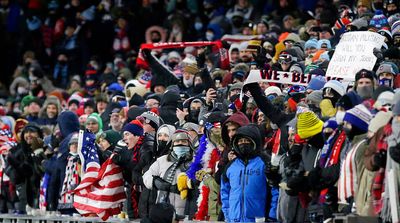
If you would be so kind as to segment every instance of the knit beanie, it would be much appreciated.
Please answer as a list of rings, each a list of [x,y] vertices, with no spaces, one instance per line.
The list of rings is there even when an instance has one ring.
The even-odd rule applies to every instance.
[[[391,27],[391,33],[393,38],[396,36],[400,35],[400,20],[399,20],[395,22],[394,22],[392,26]]]
[[[331,49],[331,44],[329,40],[327,39],[322,39],[318,41],[317,44],[317,49],[321,49],[321,47],[325,46],[326,49]]]
[[[355,77],[355,81],[356,83],[359,79],[364,78],[372,79],[370,80],[373,82],[374,82],[375,76],[374,72],[369,70],[363,69],[362,69],[356,73]]]
[[[343,84],[336,80],[331,80],[329,81],[324,85],[323,89],[328,88],[328,87],[336,91],[339,95],[343,96],[346,92],[345,88],[344,88]]]
[[[170,125],[166,124],[162,125],[161,125],[159,129],[157,131],[157,136],[162,133],[168,135],[169,137],[168,143],[169,142],[171,141],[171,138],[173,134],[176,130],[175,126]],[[187,124],[186,122],[185,125]],[[193,122],[192,124],[194,124]]]
[[[324,123],[319,119],[315,113],[311,111],[309,111],[298,114],[297,119],[297,132],[301,139],[306,139],[318,134],[322,131],[323,125]]]
[[[78,134],[74,134],[69,141],[68,145],[70,145],[76,143],[77,144],[78,143],[79,135]]]
[[[145,119],[145,123],[149,124],[150,125],[155,129],[159,129],[158,128],[160,125],[160,118],[156,113],[149,111],[147,111],[141,114],[141,116]]]
[[[399,73],[399,69],[396,64],[395,64],[391,62],[383,62],[378,68],[376,72],[376,75],[379,76],[381,74],[385,73],[389,73],[395,75],[397,75]]]
[[[394,114],[390,111],[384,112],[386,111],[379,111],[371,121],[368,128],[368,131],[375,133],[379,130],[378,129],[386,125],[391,119],[393,115]]]
[[[388,18],[388,22],[390,26],[391,28],[392,26],[395,22],[400,20],[400,15],[399,13],[395,13],[397,14],[392,15],[389,17]]]
[[[123,126],[122,133],[126,131],[127,131],[136,136],[143,136],[144,132],[143,128],[143,124],[138,120],[134,120]]]
[[[347,111],[346,112],[343,121],[346,121],[351,124],[357,127],[357,128],[366,132],[368,131],[368,125],[372,118],[372,114],[371,113],[363,104],[359,104],[353,108]]]
[[[104,131],[101,135],[101,138],[105,139],[111,146],[115,146],[122,138],[120,133],[113,130],[106,130],[108,131]]]
[[[99,130],[100,132],[103,128],[103,122],[99,114],[97,113],[93,113],[91,114],[87,117],[87,119],[85,125],[90,121],[96,121],[94,122],[98,123],[99,126]]]
[[[318,68],[311,70],[309,73],[310,75],[315,76],[325,76],[325,72],[324,70],[320,68]],[[325,80],[324,78],[324,82],[326,82]]]
[[[386,105],[390,105],[390,107],[393,103],[394,93],[390,91],[383,91],[378,97],[376,101],[373,106],[374,108],[379,109],[383,106]]]
[[[369,25],[371,28],[375,28],[377,30],[382,29],[384,27],[388,27],[389,25],[388,21],[385,15],[384,15],[382,10],[377,10],[376,9],[375,14],[370,21]]]
[[[320,67],[317,65],[311,64],[307,66],[306,67],[304,71],[304,74],[308,74],[315,69],[317,69]]]
[[[305,42],[305,44],[304,48],[306,49],[313,48],[317,49],[318,45],[317,41],[318,42],[315,38],[313,38],[309,39],[309,40]]]
[[[307,89],[314,90],[319,90],[323,88],[326,83],[326,81],[324,77],[322,76],[316,76],[312,78],[309,83],[307,87]]]
[[[317,105],[319,105],[322,100],[323,100],[322,91],[320,90],[316,90],[307,95],[306,100],[311,103]]]
[[[21,101],[21,106],[20,106],[22,111],[24,110],[22,109],[30,104],[30,103],[35,97],[31,95],[26,95],[28,96],[23,97]]]
[[[276,94],[277,96],[281,96],[282,94],[282,92],[280,88],[276,86],[270,86],[266,88],[264,92],[265,95],[267,96],[271,94]]]

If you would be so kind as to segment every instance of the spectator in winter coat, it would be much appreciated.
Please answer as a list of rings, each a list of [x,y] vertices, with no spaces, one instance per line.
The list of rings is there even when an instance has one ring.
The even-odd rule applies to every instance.
[[[153,153],[153,159],[154,161],[160,157],[168,154],[171,146],[171,140],[172,136],[175,131],[176,130],[174,126],[166,124],[162,125],[161,125],[158,129],[156,137],[157,137],[157,142],[156,140],[157,145],[154,150]]]
[[[81,176],[81,162],[78,153],[78,134],[74,134],[68,143],[69,147],[69,154],[65,157],[66,167],[64,171],[65,176],[63,182],[61,186],[60,194],[58,204],[58,210],[63,214],[71,215],[77,212],[73,206],[74,198],[73,200],[74,195],[73,190],[79,185]]]
[[[238,157],[227,166],[226,171],[221,182],[221,193],[222,207],[225,217],[225,221],[230,222],[255,222],[255,217],[266,217],[265,214],[267,195],[267,180],[265,172],[265,164],[259,155],[261,148],[261,135],[257,126],[253,125],[245,126],[239,128],[232,140],[233,149]],[[273,217],[275,213],[270,213],[268,217]]]
[[[39,207],[39,194],[40,180],[44,173],[40,163],[44,160],[43,149],[43,136],[42,132],[38,126],[34,124],[28,124],[24,129],[21,135],[21,142],[15,147],[10,150],[7,160],[12,169],[13,174],[9,174],[12,180],[14,185],[16,185],[16,192],[17,192],[19,201],[17,207],[17,213],[22,214],[26,214],[27,212],[26,205],[37,210]]]
[[[143,178],[144,185],[149,189],[153,189],[158,190],[157,200],[156,203],[168,202],[174,206],[178,215],[185,215],[185,208],[186,204],[191,199],[187,195],[191,185],[186,183],[190,181],[184,173],[188,168],[192,159],[193,153],[191,143],[191,139],[188,133],[178,129],[172,136],[172,149],[170,153],[159,158],[151,165],[148,171],[144,173]]]
[[[99,138],[100,152],[101,156],[100,161],[100,163],[102,163],[108,159],[112,154],[117,144],[122,138],[119,132],[117,132],[113,130],[106,130],[101,134]]]
[[[61,137],[61,141],[59,145],[58,151],[54,151],[56,155],[46,162],[45,166],[46,174],[50,175],[49,185],[47,189],[47,195],[48,211],[56,211],[58,205],[58,201],[62,183],[63,183],[65,175],[65,168],[67,164],[65,161],[65,157],[68,156],[69,151],[69,147],[68,145],[70,140],[74,134],[78,133],[79,129],[79,122],[78,118],[76,114],[70,111],[63,111],[58,117],[57,121],[60,129]]]
[[[61,112],[61,106],[60,102],[58,98],[54,96],[49,96],[44,103],[44,104],[41,110],[40,109],[38,124],[42,126],[47,126],[52,131],[57,123],[57,121],[58,116]]]

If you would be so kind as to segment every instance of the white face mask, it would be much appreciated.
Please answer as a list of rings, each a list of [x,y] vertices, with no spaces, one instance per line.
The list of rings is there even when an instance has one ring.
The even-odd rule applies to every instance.
[[[184,86],[188,88],[192,86],[193,84],[193,82],[194,76],[191,76],[187,81],[184,77],[183,80],[183,84],[186,85]]]
[[[17,90],[17,94],[22,95],[27,93],[28,92],[26,88],[22,87],[18,87]]]
[[[206,38],[208,41],[212,41],[214,37],[214,34],[209,32],[206,33]]]
[[[342,111],[337,111],[336,116],[336,121],[338,125],[339,125],[343,124],[343,120],[346,112]]]

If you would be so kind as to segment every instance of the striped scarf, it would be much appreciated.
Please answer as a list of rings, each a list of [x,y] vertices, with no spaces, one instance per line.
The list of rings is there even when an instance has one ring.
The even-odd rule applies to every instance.
[[[67,159],[67,165],[65,171],[65,177],[63,182],[61,191],[60,195],[58,208],[61,209],[73,208],[73,191],[75,187],[79,185],[80,179],[79,172],[80,174],[80,166],[78,162],[79,158],[80,157],[70,154]]]
[[[357,169],[355,157],[357,150],[361,147],[359,146],[367,140],[363,139],[350,149],[346,155],[344,160],[341,164],[340,174],[338,182],[338,197],[339,201],[337,202],[344,204],[348,204],[347,199],[353,197],[354,197],[357,192],[358,184],[357,173]]]
[[[375,174],[375,175],[372,186],[372,193],[373,205],[375,213],[375,214],[379,214],[381,210],[383,205],[382,200],[382,194],[384,191],[385,169],[386,168],[380,168]],[[392,133],[391,125],[389,124],[384,127],[384,133],[379,139],[377,145],[377,151],[383,150],[386,151],[388,150],[387,136],[391,135]]]

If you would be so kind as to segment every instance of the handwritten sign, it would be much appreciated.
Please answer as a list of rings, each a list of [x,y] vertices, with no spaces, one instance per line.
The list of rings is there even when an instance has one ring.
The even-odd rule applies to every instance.
[[[355,75],[359,70],[364,69],[372,70],[374,66],[377,59],[373,53],[373,49],[376,48],[380,49],[384,42],[384,37],[381,35],[373,32],[365,31],[359,31],[355,32],[349,32],[344,34],[341,39],[339,43],[336,47],[335,52],[329,64],[326,75],[330,79],[335,79],[347,81],[354,81]]]
[[[244,84],[245,85],[250,83],[261,82],[266,82],[277,83],[295,85],[300,85],[307,86],[311,78],[311,75],[302,74],[294,72],[290,72],[278,71],[270,70],[266,71],[262,70],[251,70]]]

